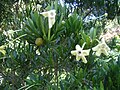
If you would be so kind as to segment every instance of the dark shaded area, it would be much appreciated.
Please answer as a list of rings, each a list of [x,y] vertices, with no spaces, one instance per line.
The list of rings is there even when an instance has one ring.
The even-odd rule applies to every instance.
[[[72,7],[76,8],[77,12],[79,13],[83,13],[89,9],[91,12],[92,13],[97,16],[102,15],[100,14],[108,13],[108,17],[106,18],[110,19],[114,19],[116,17],[114,16],[119,16],[120,14],[120,10],[118,4],[118,0],[65,0],[65,3],[67,3],[71,5],[72,5]]]

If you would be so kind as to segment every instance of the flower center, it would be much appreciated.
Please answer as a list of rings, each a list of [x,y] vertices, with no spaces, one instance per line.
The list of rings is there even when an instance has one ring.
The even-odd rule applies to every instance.
[[[102,43],[101,48],[105,48],[105,44],[103,44]]]
[[[78,54],[81,54],[81,51],[78,51]]]
[[[54,16],[54,13],[52,12],[49,13],[51,14],[49,15]]]

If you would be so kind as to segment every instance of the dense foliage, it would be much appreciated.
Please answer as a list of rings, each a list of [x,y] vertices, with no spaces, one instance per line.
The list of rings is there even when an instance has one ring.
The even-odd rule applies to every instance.
[[[119,16],[119,7],[120,3],[116,0],[100,0],[101,1],[94,0],[92,3],[91,0],[65,0],[63,7],[58,0],[24,0],[14,1],[10,3],[6,0],[2,0],[0,4],[4,5],[4,7],[8,6],[10,8],[6,9],[0,8],[1,20],[0,35],[0,90],[119,90],[120,88],[120,38],[119,34],[118,34],[107,41],[102,35],[109,30],[106,30],[107,22],[108,24],[109,19],[113,19],[115,21],[115,25],[118,26]],[[9,12],[13,14],[5,14],[11,17],[4,17],[5,12]],[[90,19],[91,14],[95,14],[95,18]]]

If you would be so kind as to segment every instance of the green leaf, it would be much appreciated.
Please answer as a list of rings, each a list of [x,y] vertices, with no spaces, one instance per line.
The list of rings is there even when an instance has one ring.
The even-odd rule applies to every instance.
[[[83,69],[81,67],[79,73],[81,74],[79,74],[82,79],[83,77]]]
[[[90,36],[92,40],[96,39],[96,30],[93,26],[90,30]]]
[[[40,16],[38,21],[39,30],[41,30],[43,34],[43,36],[47,36],[47,34],[45,30],[45,27],[44,28],[45,20],[42,18],[42,16]],[[48,25],[47,23],[46,25]],[[47,26],[47,27],[49,27]],[[41,29],[40,29],[41,28]]]
[[[30,85],[26,85],[24,86],[23,86],[17,90],[22,90],[29,86]]]
[[[62,81],[60,81],[60,89],[63,90],[64,90],[64,87]]]
[[[39,36],[39,33],[38,33],[36,28],[33,22],[29,17],[28,20],[28,21],[26,25],[29,30],[33,33]]]
[[[113,83],[111,77],[108,78],[109,84],[109,86],[112,87],[113,85]]]
[[[86,85],[85,87],[84,85],[84,90],[88,90]]]
[[[104,90],[104,86],[101,80],[100,82],[100,90]]]
[[[6,53],[6,51],[4,50],[0,50],[0,51],[4,56]]]
[[[93,89],[93,90],[97,90],[95,86]]]
[[[84,41],[85,43],[86,41],[86,46],[89,47],[91,43],[91,41],[90,37],[83,32],[81,34],[82,38]]]

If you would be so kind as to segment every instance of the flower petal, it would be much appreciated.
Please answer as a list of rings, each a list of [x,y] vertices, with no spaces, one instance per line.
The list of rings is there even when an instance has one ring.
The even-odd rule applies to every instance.
[[[82,46],[82,50],[83,49],[86,43],[85,41]]]
[[[76,45],[75,49],[76,47],[76,50],[82,50],[82,48],[78,45]]]
[[[94,51],[97,51],[99,48],[100,44],[99,44],[91,49]]]
[[[106,51],[108,50],[103,50],[105,51],[101,52],[107,56],[110,54]]]
[[[41,14],[45,17],[48,17],[49,27],[49,29],[52,28],[53,24],[55,23],[55,19],[56,13],[55,14],[56,10],[50,10],[50,11],[39,13]]]
[[[106,43],[105,49],[108,51],[110,51],[110,49],[107,45]]]
[[[88,56],[90,51],[90,49],[86,50],[82,50],[82,54],[85,56]]]
[[[55,21],[55,17],[53,18],[48,17],[49,27],[49,29],[52,28],[53,24],[54,26]]]
[[[76,59],[77,61],[80,60],[81,57],[77,55],[76,54]]]
[[[87,61],[85,57],[83,55],[82,57],[82,61],[85,63],[87,63]]]
[[[46,12],[39,13],[41,14],[45,17],[48,17],[48,11]]]
[[[73,55],[77,55],[77,51],[76,50],[72,50],[74,51],[71,51],[72,56]]]
[[[48,11],[48,17],[52,18],[56,16],[56,10],[52,10]]]
[[[103,37],[101,41],[104,45],[106,46],[104,46],[107,51],[111,50],[110,49],[106,43]]]
[[[96,56],[100,56],[102,52],[100,51],[102,50],[97,50],[96,52]]]
[[[103,37],[101,40],[102,43],[105,43],[105,39]]]

